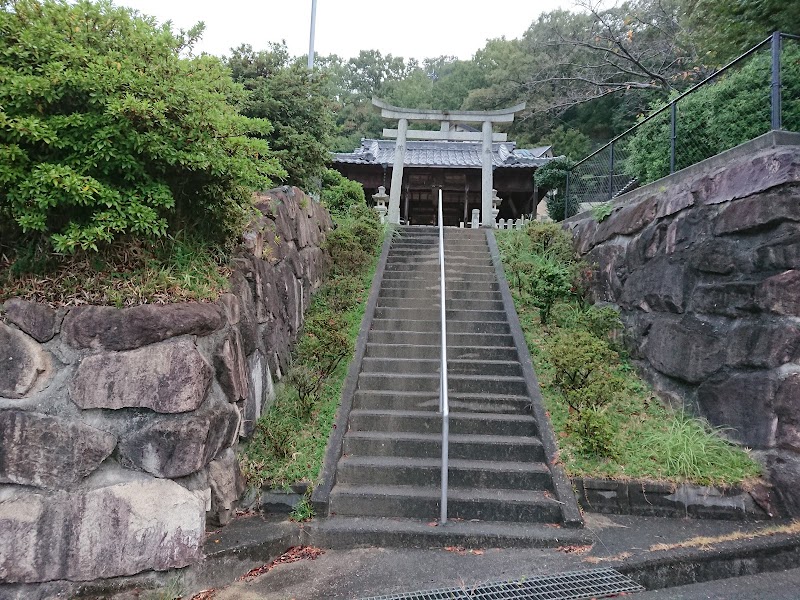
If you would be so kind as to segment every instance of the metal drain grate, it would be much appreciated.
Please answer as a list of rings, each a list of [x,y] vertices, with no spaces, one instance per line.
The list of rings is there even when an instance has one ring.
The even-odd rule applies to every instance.
[[[366,598],[361,600],[554,600],[580,600],[609,597],[625,592],[635,592],[646,591],[643,587],[613,569],[607,568],[580,571],[508,581],[453,588]]]

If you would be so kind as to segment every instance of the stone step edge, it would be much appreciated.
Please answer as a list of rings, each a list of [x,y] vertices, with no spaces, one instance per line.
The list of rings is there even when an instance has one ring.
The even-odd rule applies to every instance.
[[[550,548],[564,546],[579,546],[591,544],[594,540],[591,531],[583,529],[567,529],[554,524],[543,524],[520,522],[469,521],[451,520],[443,525],[435,522],[398,518],[336,516],[312,521],[305,526],[309,542],[318,547],[334,549],[352,549],[366,547],[434,548],[455,546],[478,549],[489,548]]]

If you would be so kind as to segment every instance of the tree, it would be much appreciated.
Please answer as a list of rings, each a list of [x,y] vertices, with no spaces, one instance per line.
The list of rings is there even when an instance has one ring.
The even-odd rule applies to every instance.
[[[231,103],[243,99],[243,89],[234,83],[218,58],[190,56],[192,45],[202,32],[202,24],[179,34],[129,9],[119,8],[107,1],[0,0],[0,239],[69,254],[77,249],[95,250],[128,234],[147,239],[163,236],[170,230],[187,229],[219,243],[234,238],[250,214],[252,189],[269,185],[271,177],[283,175],[266,142],[250,137],[269,133],[269,122],[240,116]]]
[[[707,70],[700,66],[699,53],[691,35],[687,21],[683,19],[679,0],[631,0],[609,8],[602,8],[597,0],[585,0],[576,4],[585,12],[575,13],[556,11],[544,15],[523,35],[527,47],[538,55],[535,74],[524,83],[529,93],[544,94],[539,109],[560,114],[577,105],[612,95],[621,96],[636,92],[648,103],[655,96],[664,98],[673,90],[684,88],[705,75]]]
[[[309,73],[303,61],[291,59],[285,44],[271,44],[268,51],[255,52],[250,45],[243,45],[233,50],[227,61],[235,81],[242,83],[250,93],[240,109],[246,116],[268,119],[273,129],[265,138],[287,172],[286,183],[308,190],[315,188],[328,160],[335,131],[332,100],[325,71],[319,70]]]
[[[795,2],[780,0],[686,0],[684,9],[697,32],[696,37],[698,43],[719,62],[725,62],[737,56],[763,40],[774,31],[800,35],[800,9]]]

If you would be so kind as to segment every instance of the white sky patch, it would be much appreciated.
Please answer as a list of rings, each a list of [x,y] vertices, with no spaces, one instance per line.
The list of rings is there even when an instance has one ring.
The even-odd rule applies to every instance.
[[[344,58],[357,56],[360,50],[378,49],[382,54],[419,58],[452,55],[468,60],[490,39],[504,36],[509,39],[520,37],[539,14],[560,8],[573,8],[570,0],[505,0],[501,2],[480,2],[476,0],[317,0],[317,13],[315,50],[319,55],[337,54]],[[292,55],[305,55],[308,51],[312,0],[116,0],[116,4],[130,7],[157,18],[159,22],[171,21],[176,28],[187,29],[199,21],[205,21],[206,30],[195,51],[219,55],[228,54],[230,49],[246,42],[258,50],[265,49],[269,43],[285,40]]]

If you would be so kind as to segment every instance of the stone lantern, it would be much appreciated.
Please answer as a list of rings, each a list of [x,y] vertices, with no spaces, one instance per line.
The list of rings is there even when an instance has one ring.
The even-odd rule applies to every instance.
[[[502,201],[502,199],[498,197],[496,189],[492,189],[492,195],[491,199],[492,205],[492,227],[495,227],[497,222],[497,217],[499,213],[499,206]]]
[[[388,211],[387,202],[390,196],[385,193],[385,186],[379,186],[378,193],[373,195],[372,197],[375,202],[374,210],[379,214],[381,224],[385,224],[386,216]]]

